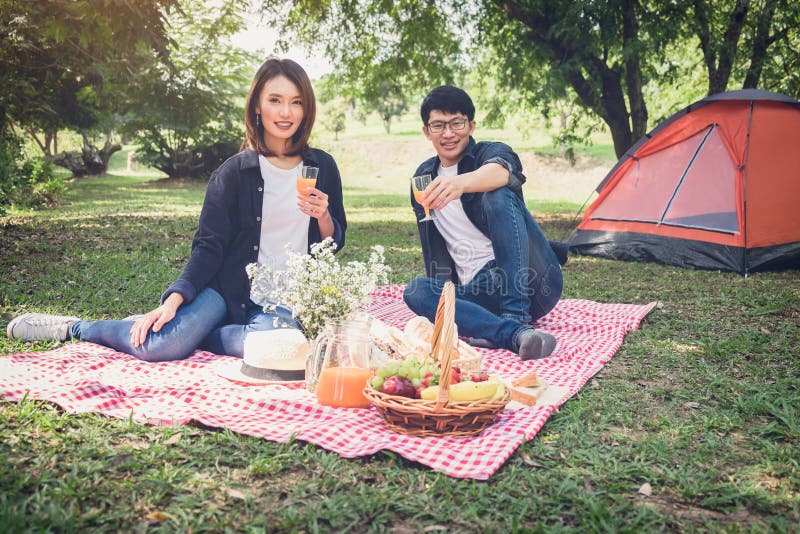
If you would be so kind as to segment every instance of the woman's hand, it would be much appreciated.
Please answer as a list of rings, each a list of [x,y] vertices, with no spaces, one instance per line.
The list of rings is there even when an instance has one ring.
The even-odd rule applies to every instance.
[[[145,341],[149,331],[158,332],[162,327],[173,319],[179,306],[183,303],[183,297],[178,293],[171,293],[161,305],[155,309],[147,313],[141,318],[135,322],[130,331],[131,337],[131,342],[134,347],[140,347]]]
[[[298,194],[298,205],[302,213],[317,219],[325,219],[329,218],[328,207],[328,195],[321,191],[315,188],[309,188],[304,191],[308,195]]]

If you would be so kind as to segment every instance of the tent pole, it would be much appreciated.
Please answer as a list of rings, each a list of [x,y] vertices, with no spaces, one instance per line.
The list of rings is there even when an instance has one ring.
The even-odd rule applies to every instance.
[[[742,263],[742,274],[747,275],[749,271],[749,260],[748,256],[747,229],[747,182],[749,163],[749,153],[751,128],[754,106],[754,100],[750,100],[749,105],[749,110],[745,146],[744,163],[742,171],[742,194],[743,214],[742,229],[744,236],[744,242]]]

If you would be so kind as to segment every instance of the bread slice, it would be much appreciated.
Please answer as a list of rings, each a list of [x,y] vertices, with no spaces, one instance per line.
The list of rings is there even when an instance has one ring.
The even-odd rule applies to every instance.
[[[531,373],[516,379],[512,381],[512,386],[517,387],[539,387],[542,383],[536,374],[537,373]]]
[[[532,406],[536,405],[543,392],[547,389],[547,385],[545,382],[541,381],[539,386],[532,388],[513,386],[509,388],[511,395],[511,400],[519,402],[527,406]]]

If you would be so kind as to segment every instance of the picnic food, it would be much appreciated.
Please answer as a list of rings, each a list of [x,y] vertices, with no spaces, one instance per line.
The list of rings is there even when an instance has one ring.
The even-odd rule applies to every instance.
[[[434,362],[430,359],[419,358],[411,356],[405,360],[392,362],[378,367],[370,383],[373,388],[385,394],[420,399],[435,400],[438,393],[438,387],[441,376],[441,369],[439,364]],[[502,386],[504,392],[505,387],[500,380],[483,372],[471,373],[463,373],[459,367],[452,367],[450,374],[450,398],[455,401],[484,399],[493,397]]]
[[[380,389],[382,392],[390,395],[404,396],[405,397],[414,398],[416,394],[416,390],[412,382],[408,378],[397,375],[392,375],[382,382]]]
[[[407,322],[403,330],[396,327],[387,325],[378,319],[373,319],[370,328],[370,336],[373,343],[389,358],[397,360],[404,360],[413,355],[419,358],[432,357],[432,345],[433,325],[426,317],[416,316]],[[474,348],[462,340],[456,342],[457,353],[454,364],[466,372],[476,372],[480,370],[482,355]]]
[[[457,334],[454,319],[455,305],[454,284],[446,281],[437,309],[430,354],[407,365],[406,371],[417,375],[410,379],[413,386],[416,379],[419,384],[414,394],[419,395],[425,382],[432,386],[439,371],[436,398],[431,400],[388,394],[375,387],[380,384],[381,388],[392,376],[393,366],[397,365],[400,372],[405,362],[394,362],[378,368],[375,377],[364,388],[364,396],[370,400],[389,428],[402,433],[418,436],[441,436],[462,437],[471,436],[480,432],[492,423],[510,400],[510,393],[506,387],[499,388],[495,382],[491,397],[472,400],[455,400],[451,394],[451,388],[464,389],[464,396],[487,395],[490,385],[484,383],[494,379],[480,372],[479,359],[477,368],[464,368],[455,358],[458,354],[456,347]],[[475,384],[460,384],[475,380]],[[404,385],[402,391],[409,393]],[[430,365],[436,366],[430,371]]]
[[[390,358],[395,359],[403,359],[405,355],[411,353],[411,346],[406,342],[404,332],[396,327],[390,326],[376,318],[373,318],[370,324],[370,337],[372,342],[385,354]]]
[[[512,386],[519,387],[538,387],[542,384],[538,377],[535,373],[530,373],[512,381]]]
[[[527,406],[533,406],[538,403],[539,397],[544,389],[544,383],[536,392],[526,388],[513,387],[509,388],[511,397],[511,400],[519,402]]]
[[[430,349],[431,341],[433,333],[433,324],[426,318],[422,316],[416,316],[407,322],[404,329],[405,337],[412,346],[417,347]]]
[[[418,398],[418,390],[431,384],[433,379],[438,383],[439,375],[438,366],[431,361],[412,356],[402,361],[394,361],[377,368],[375,374],[370,383],[373,388],[389,395],[397,395],[412,398]]]
[[[466,380],[455,384],[451,384],[450,389],[450,398],[455,401],[475,401],[485,399],[498,398],[505,394],[505,386],[502,381],[496,378],[489,378],[489,379],[477,382],[470,380]],[[420,393],[420,398],[427,400],[436,400],[438,395],[439,385],[423,389]]]

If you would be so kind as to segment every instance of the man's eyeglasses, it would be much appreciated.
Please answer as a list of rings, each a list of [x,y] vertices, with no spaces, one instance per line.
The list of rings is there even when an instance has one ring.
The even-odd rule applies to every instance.
[[[452,131],[460,131],[465,129],[469,122],[467,118],[459,117],[446,122],[444,121],[432,121],[427,124],[428,131],[431,133],[439,133],[444,131],[448,125]]]

